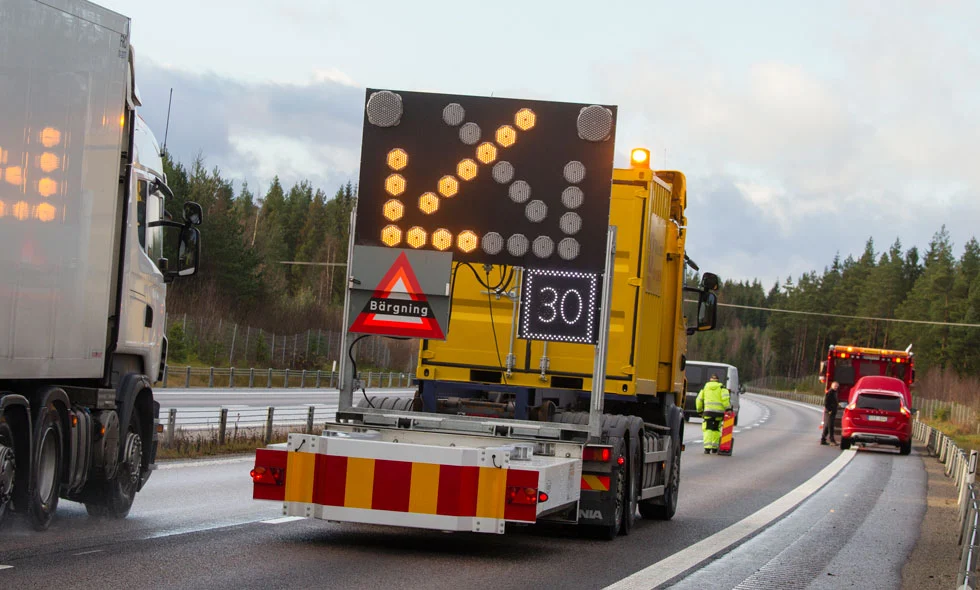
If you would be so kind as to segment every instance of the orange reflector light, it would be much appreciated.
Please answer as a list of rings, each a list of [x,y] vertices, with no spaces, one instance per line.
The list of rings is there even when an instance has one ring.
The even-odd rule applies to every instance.
[[[284,470],[280,468],[270,467],[269,468],[258,466],[250,471],[250,475],[256,484],[275,485],[284,485],[285,481],[285,474]]]
[[[634,167],[650,168],[650,151],[643,148],[636,148],[631,151],[631,165]]]
[[[78,417],[72,413],[71,418],[71,426],[73,427],[77,427],[78,423]]]
[[[583,461],[595,461],[608,462],[611,458],[611,447],[584,447],[583,452]]]
[[[164,432],[164,428],[163,424],[159,423],[156,426],[156,431],[158,434],[162,434]],[[102,428],[104,434],[105,427]]]

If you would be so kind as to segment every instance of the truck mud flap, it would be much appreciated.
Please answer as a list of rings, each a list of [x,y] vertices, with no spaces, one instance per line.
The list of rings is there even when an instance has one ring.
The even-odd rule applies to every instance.
[[[610,526],[614,523],[615,515],[614,511],[616,490],[618,483],[618,478],[623,476],[622,470],[614,470],[609,473],[597,474],[582,473],[581,493],[578,511],[578,523],[584,525],[599,525]]]

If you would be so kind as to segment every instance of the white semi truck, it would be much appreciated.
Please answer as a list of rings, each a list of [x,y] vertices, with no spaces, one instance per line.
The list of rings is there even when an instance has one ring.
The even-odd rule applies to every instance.
[[[159,145],[135,109],[141,104],[136,87],[128,18],[83,0],[0,0],[0,523],[10,511],[26,514],[38,531],[50,525],[60,497],[84,503],[90,514],[124,518],[154,466],[159,408],[151,390],[165,363],[167,346],[164,330],[166,283],[196,273],[200,252],[201,206],[187,202],[183,222],[172,221],[165,208],[165,197],[174,197],[166,183]],[[174,262],[165,257],[170,250],[177,254]]]

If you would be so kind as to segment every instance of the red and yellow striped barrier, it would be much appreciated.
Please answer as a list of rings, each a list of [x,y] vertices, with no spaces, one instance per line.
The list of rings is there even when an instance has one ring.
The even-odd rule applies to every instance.
[[[725,414],[721,431],[721,438],[718,453],[721,455],[731,455],[733,448],[733,433],[735,416],[734,412],[728,410]]]

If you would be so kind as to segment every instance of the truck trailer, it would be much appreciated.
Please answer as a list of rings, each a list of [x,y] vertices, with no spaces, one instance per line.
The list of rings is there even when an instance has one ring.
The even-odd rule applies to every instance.
[[[528,252],[528,239],[506,239],[510,256],[524,256],[527,264],[472,264],[466,260],[477,252],[502,252],[502,235],[446,226],[428,231],[435,249],[452,251],[448,333],[420,341],[414,396],[367,396],[357,380],[356,369],[345,368],[337,418],[319,434],[289,433],[287,442],[258,449],[252,474],[254,499],[281,501],[284,515],[347,522],[454,531],[504,533],[508,526],[548,521],[578,525],[603,539],[629,533],[638,517],[666,520],[674,516],[679,498],[684,429],[685,359],[687,336],[714,326],[719,278],[706,272],[699,287],[684,286],[685,256],[687,188],[682,172],[651,170],[648,150],[635,149],[628,168],[612,169],[607,219],[598,219],[607,237],[597,253],[604,266],[599,273],[536,269],[532,266],[552,253],[548,248]],[[439,200],[422,194],[419,207],[473,196],[469,189],[482,173],[489,191],[495,182],[510,182],[515,165],[493,166],[493,180],[471,160],[462,159],[455,175],[439,179]],[[529,135],[548,117],[536,109],[520,108],[512,122],[497,128],[495,149],[505,150]],[[444,124],[459,125],[464,110],[489,120],[490,106],[440,94]],[[391,170],[410,169],[419,157],[454,157],[413,144],[411,150],[394,149],[386,153]],[[362,196],[352,221],[351,246],[356,270],[355,227],[375,212],[365,193],[366,146],[362,152]],[[372,116],[384,125],[411,127],[411,98],[405,98],[405,119],[371,112],[371,101],[386,94],[369,92],[365,145]],[[389,195],[400,195],[416,178],[391,174],[384,185]],[[419,224],[403,233],[410,249],[426,243],[426,229]],[[379,229],[385,247],[404,243],[395,223]],[[532,209],[528,187],[511,183],[510,199]],[[404,212],[397,198],[384,202],[385,219],[401,222]],[[683,293],[697,294],[696,321],[688,327]],[[489,167],[496,153],[481,143],[476,158]],[[547,153],[527,151],[527,162],[544,169]],[[586,325],[597,330],[597,340],[570,330],[571,324]],[[346,307],[351,307],[353,289],[365,278],[352,271]],[[459,138],[466,145],[479,131],[461,125]],[[402,97],[388,92],[387,101],[401,110]],[[595,293],[602,295],[596,308],[582,303]],[[345,343],[350,360],[360,336]],[[432,117],[432,136],[440,133],[440,117]],[[490,217],[498,212],[482,208],[478,214]],[[562,137],[553,142],[556,150],[567,142]],[[389,315],[389,324],[408,321]],[[447,149],[457,149],[448,132]],[[580,203],[566,199],[569,210]],[[583,107],[579,122],[590,112]]]
[[[155,465],[159,407],[151,392],[166,363],[165,310],[166,283],[196,274],[200,251],[201,206],[187,202],[183,222],[172,221],[164,205],[173,195],[167,185],[160,148],[150,129],[136,112],[141,100],[135,82],[135,61],[128,18],[84,0],[0,0],[0,357],[0,523],[8,512],[24,513],[37,530],[48,528],[60,498],[84,503],[90,515],[124,518]]]

